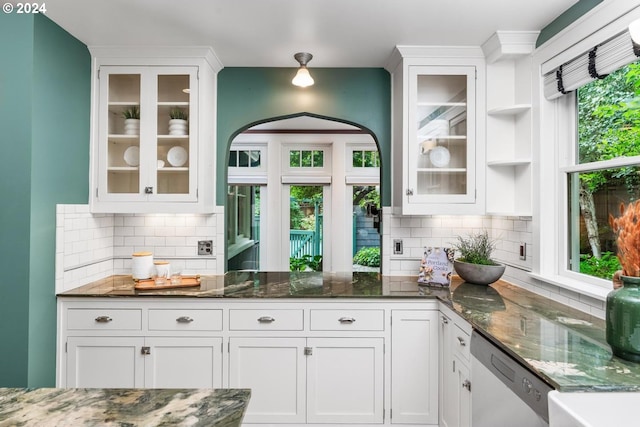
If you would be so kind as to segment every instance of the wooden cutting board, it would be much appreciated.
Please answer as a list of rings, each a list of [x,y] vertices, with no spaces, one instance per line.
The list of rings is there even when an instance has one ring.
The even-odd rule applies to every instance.
[[[156,285],[153,279],[137,280],[134,288],[137,290],[154,290],[167,289],[178,288],[193,287],[200,286],[200,275],[194,276],[182,276],[181,284],[171,284],[169,280],[163,285]]]

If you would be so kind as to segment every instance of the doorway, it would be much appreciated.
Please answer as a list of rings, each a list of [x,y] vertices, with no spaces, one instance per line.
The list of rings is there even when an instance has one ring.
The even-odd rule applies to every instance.
[[[238,134],[231,143],[228,170],[228,184],[244,184],[259,188],[259,192],[251,191],[254,202],[253,211],[255,215],[251,250],[254,269],[265,271],[315,270],[344,272],[353,270],[353,258],[357,238],[374,230],[378,236],[376,248],[379,254],[380,238],[380,224],[379,205],[368,200],[356,206],[354,191],[380,195],[380,161],[376,142],[370,133],[352,125],[313,117],[302,116],[260,124]],[[228,270],[244,269],[229,249],[233,243],[227,234]],[[239,152],[244,152],[242,157],[250,161],[232,163],[231,159],[237,157]],[[364,213],[364,221],[355,222],[355,209]],[[240,217],[230,214],[227,207],[227,221],[238,221]],[[235,228],[227,224],[227,233]]]

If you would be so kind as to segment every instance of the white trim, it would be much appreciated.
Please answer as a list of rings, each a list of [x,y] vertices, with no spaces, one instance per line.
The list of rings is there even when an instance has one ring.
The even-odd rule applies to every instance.
[[[570,166],[561,167],[560,171],[564,173],[569,173],[590,171],[617,168],[628,166],[637,166],[640,162],[640,156],[631,156],[629,157],[623,157],[607,160],[587,163]]]
[[[543,282],[548,283],[561,288],[577,292],[577,293],[604,301],[609,292],[613,290],[613,288],[606,288],[602,286],[586,283],[581,280],[576,280],[562,276],[550,276],[533,273],[529,273],[530,277]]]
[[[321,184],[326,185],[331,184],[332,180],[332,175],[282,175],[281,180],[281,184]]]

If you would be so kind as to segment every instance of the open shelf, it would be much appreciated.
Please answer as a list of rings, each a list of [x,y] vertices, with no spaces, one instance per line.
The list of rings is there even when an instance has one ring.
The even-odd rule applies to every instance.
[[[496,160],[487,162],[487,166],[492,167],[499,167],[520,166],[527,165],[531,163],[530,159],[512,159],[508,160]]]
[[[516,105],[494,108],[488,110],[487,113],[490,116],[515,116],[530,110],[531,108],[531,104],[516,104]]]

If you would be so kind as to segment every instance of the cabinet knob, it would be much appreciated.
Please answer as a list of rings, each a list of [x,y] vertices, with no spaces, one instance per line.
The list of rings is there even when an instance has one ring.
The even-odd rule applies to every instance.
[[[465,380],[462,384],[462,387],[469,391],[470,393],[471,389],[471,382],[469,380]]]
[[[462,337],[458,336],[457,338],[459,342],[459,345],[463,347],[467,346],[465,341]]]
[[[147,188],[146,186],[144,190],[145,194],[153,194],[153,187],[149,186]]]
[[[112,321],[112,320],[113,319],[108,316],[99,316],[95,318],[95,321],[99,323],[108,323]]]
[[[275,321],[275,318],[274,318],[270,316],[262,316],[257,319],[259,323],[271,323]]]
[[[141,349],[141,354],[143,355],[147,355],[151,354],[150,347],[146,346],[143,346]]]
[[[356,320],[355,318],[351,317],[342,317],[337,320],[342,324],[351,324],[355,322]]]
[[[406,195],[408,196],[412,196],[414,193],[413,189],[406,189]]]
[[[442,316],[442,323],[446,325],[447,323],[448,325],[449,321],[446,317]]]
[[[187,316],[181,316],[176,319],[176,322],[181,323],[190,323],[194,321],[194,319]]]

